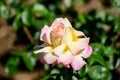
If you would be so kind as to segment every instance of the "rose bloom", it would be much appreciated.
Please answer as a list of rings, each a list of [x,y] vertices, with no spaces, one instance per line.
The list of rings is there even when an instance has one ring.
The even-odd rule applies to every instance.
[[[44,64],[52,64],[52,66],[57,65],[55,64],[60,64],[68,68],[72,67],[74,70],[78,70],[82,68],[86,63],[83,59],[83,58],[87,58],[91,55],[92,51],[92,49],[90,45],[89,46],[89,42],[90,38],[85,36],[83,32],[75,30],[70,23],[67,18],[57,18],[57,20],[56,18],[50,27],[49,27],[46,25],[42,28],[40,36],[40,40],[44,42],[41,46],[40,44],[41,49],[34,51],[34,53],[41,53],[41,56],[39,58],[40,62]]]

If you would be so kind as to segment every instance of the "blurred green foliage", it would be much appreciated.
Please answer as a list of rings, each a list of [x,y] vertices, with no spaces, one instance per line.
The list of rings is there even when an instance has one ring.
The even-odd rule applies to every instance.
[[[118,80],[119,78],[118,73],[114,74],[117,68],[120,67],[120,16],[119,18],[112,15],[104,11],[100,11],[92,10],[86,14],[80,13],[77,11],[75,9],[74,3],[79,3],[77,4],[81,5],[87,1],[85,0],[61,0],[63,1],[57,0],[1,0],[0,3],[0,16],[8,21],[13,27],[16,31],[16,33],[18,37],[17,39],[18,43],[22,44],[24,42],[26,38],[22,37],[23,41],[23,42],[18,41],[21,37],[20,36],[24,36],[23,32],[25,32],[24,27],[27,27],[33,37],[34,43],[31,43],[28,39],[26,43],[25,41],[26,50],[24,51],[12,51],[10,55],[6,60],[5,69],[6,73],[10,76],[12,76],[16,71],[22,69],[18,66],[24,65],[28,71],[34,71],[36,68],[37,64],[41,66],[41,64],[37,62],[36,58],[37,58],[41,55],[35,55],[33,52],[33,46],[38,45],[42,42],[39,41],[40,30],[45,24],[50,25],[52,21],[56,18],[61,17],[67,17],[70,21],[72,23],[73,27],[84,32],[88,37],[89,35],[91,39],[90,44],[91,45],[93,49],[93,53],[91,57],[86,60],[88,64],[78,71],[72,71],[70,75],[66,74],[71,72],[68,70],[65,74],[64,68],[62,71],[62,66],[58,65],[53,69],[50,65],[44,65],[44,69],[48,71],[48,75],[47,73],[42,79],[44,80],[48,80],[52,79],[57,80],[67,79],[64,74],[67,76],[71,76],[69,80],[73,79],[74,80]],[[119,4],[115,4],[117,0],[112,0],[111,1],[107,0],[111,3],[114,3],[110,6],[114,5],[117,9],[120,9]]]

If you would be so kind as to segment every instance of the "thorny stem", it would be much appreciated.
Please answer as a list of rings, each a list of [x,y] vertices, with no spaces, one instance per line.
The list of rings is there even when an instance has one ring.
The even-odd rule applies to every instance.
[[[26,26],[23,26],[23,29],[31,43],[34,44],[35,42],[30,32]]]
[[[11,7],[7,1],[5,0],[5,3],[9,12],[10,12],[10,15],[12,13],[11,8]]]

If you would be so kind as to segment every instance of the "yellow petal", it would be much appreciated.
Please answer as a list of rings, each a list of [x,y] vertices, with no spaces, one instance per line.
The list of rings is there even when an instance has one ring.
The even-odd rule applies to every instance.
[[[67,44],[71,43],[73,39],[72,34],[70,28],[66,28],[65,33],[62,40],[63,43]]]
[[[35,51],[34,52],[35,54],[38,53],[42,52],[47,53],[48,52],[52,52],[52,48],[49,46]]]
[[[63,44],[57,47],[53,50],[54,54],[58,56],[62,55],[63,52],[66,46],[64,45],[66,44]]]
[[[63,65],[66,66],[64,65],[69,65],[71,63],[74,58],[74,57],[70,51],[68,50],[67,52],[61,55],[58,59],[58,63]]]
[[[54,64],[56,62],[57,58],[57,57],[50,52],[49,53],[44,55],[44,59],[47,64]]]
[[[81,31],[74,30],[74,34],[78,37],[81,36],[85,36],[83,32]]]
[[[77,54],[79,51],[83,49],[87,46],[88,46],[89,40],[89,38],[79,38],[81,39],[77,39],[77,41],[72,42],[69,44],[68,45],[69,48],[73,54]]]
[[[71,65],[74,70],[79,70],[87,63],[80,57],[82,56],[75,56],[74,60],[71,62]]]

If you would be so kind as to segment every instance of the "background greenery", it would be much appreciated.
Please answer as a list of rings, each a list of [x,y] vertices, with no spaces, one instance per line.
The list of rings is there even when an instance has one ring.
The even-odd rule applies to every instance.
[[[0,80],[24,80],[22,79],[29,80],[61,80],[65,77],[64,74],[66,74],[66,76],[71,76],[72,80],[119,80],[120,78],[120,11],[120,4],[119,0],[65,0],[1,0],[0,3],[0,36],[0,49]],[[77,71],[72,71],[71,74],[67,74],[71,71],[68,70],[68,72],[64,71],[64,70],[61,65],[58,65],[53,68],[49,65],[44,65],[40,63],[37,59],[40,54],[35,55],[33,52],[35,46],[40,45],[42,42],[39,41],[40,29],[46,24],[50,26],[54,19],[59,17],[66,17],[68,18],[75,29],[82,31],[88,36],[90,37],[90,45],[91,45],[93,49],[93,53],[91,57],[87,59],[86,60],[88,64],[84,66],[81,70]],[[8,35],[4,36],[11,28],[12,30]],[[15,38],[11,37],[10,34],[13,35],[14,33],[15,37]],[[3,40],[7,42],[2,43]],[[8,43],[12,40],[11,44]],[[8,47],[11,46],[13,47]]]

